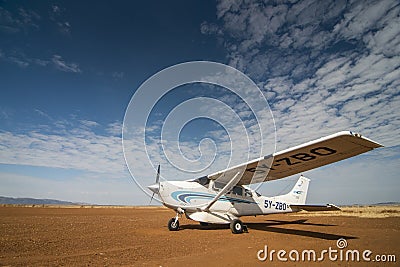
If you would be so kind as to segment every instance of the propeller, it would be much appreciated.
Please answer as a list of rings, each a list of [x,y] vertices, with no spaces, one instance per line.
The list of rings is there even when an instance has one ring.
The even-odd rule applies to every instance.
[[[160,189],[160,181],[159,183],[160,177],[160,165],[158,165],[157,173],[156,178],[156,183],[152,185],[148,186],[148,187],[153,193],[151,197],[151,199],[149,203],[149,205],[150,205],[155,194],[156,193],[158,193]]]

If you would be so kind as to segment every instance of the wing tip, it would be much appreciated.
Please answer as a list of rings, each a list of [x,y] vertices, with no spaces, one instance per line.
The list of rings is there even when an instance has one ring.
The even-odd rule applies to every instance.
[[[374,149],[375,148],[383,147],[385,146],[381,144],[368,138],[364,136],[359,133],[350,131],[344,131],[340,133],[345,133],[347,132],[348,134],[357,138],[360,138],[371,143],[372,146],[370,147]]]

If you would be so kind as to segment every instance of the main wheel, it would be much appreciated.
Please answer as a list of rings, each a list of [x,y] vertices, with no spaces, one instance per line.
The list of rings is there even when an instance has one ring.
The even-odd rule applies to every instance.
[[[243,223],[238,219],[233,220],[230,224],[230,226],[232,233],[237,234],[243,233]]]
[[[207,226],[210,224],[206,222],[200,222],[200,225],[203,226]]]
[[[168,223],[168,229],[171,231],[178,231],[179,227],[179,221],[175,219],[177,218],[171,218]]]

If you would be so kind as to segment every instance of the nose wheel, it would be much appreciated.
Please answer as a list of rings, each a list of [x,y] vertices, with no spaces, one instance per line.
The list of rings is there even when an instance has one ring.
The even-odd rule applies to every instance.
[[[178,231],[179,229],[179,224],[178,215],[175,217],[170,219],[168,223],[168,229],[171,231]]]

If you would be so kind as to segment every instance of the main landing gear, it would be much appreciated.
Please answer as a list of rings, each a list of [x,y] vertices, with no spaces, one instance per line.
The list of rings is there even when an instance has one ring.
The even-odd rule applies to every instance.
[[[244,232],[247,232],[247,227],[243,225],[242,221],[238,219],[234,219],[230,224],[230,228],[233,234],[240,234]]]
[[[235,219],[230,222],[230,228],[233,234],[240,234],[244,232],[248,232],[246,225],[243,225],[242,221],[238,219]],[[168,227],[169,231],[178,231],[179,229],[179,216],[180,212],[178,211],[175,217],[171,218],[168,222]],[[205,222],[201,222],[199,223],[203,226],[207,226],[209,224]]]

